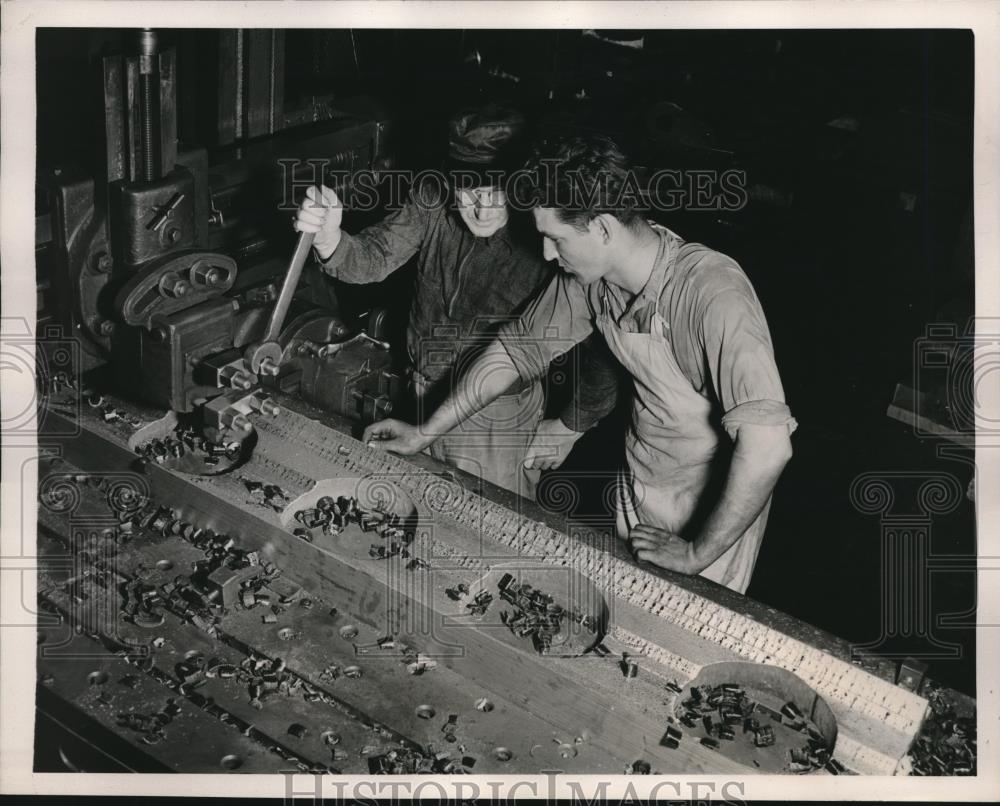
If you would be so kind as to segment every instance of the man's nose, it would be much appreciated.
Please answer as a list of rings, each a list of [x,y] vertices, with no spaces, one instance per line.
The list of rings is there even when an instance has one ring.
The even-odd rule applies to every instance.
[[[543,237],[543,257],[548,261],[556,259],[558,256],[558,252],[553,241],[547,237]]]

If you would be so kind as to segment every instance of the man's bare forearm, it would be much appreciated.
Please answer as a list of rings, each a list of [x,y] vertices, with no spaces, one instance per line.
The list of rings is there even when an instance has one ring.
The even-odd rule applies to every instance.
[[[697,566],[694,573],[704,570],[729,549],[743,534],[760,514],[766,504],[785,465],[791,456],[791,447],[786,430],[782,427],[744,425],[737,438],[728,476],[719,502],[707,519],[702,531],[693,542],[694,555]]]
[[[484,350],[462,376],[455,388],[427,421],[420,426],[420,432],[429,444],[493,402],[519,379],[519,373],[501,342],[497,340]]]

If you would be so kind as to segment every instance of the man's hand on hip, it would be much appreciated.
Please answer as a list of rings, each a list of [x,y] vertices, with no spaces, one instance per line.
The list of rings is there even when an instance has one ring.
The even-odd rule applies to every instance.
[[[648,562],[659,567],[685,574],[691,575],[700,573],[706,567],[696,557],[694,544],[665,529],[639,524],[631,530],[628,540],[629,546],[636,559]]]
[[[528,449],[524,463],[524,467],[530,469],[552,469],[560,467],[568,456],[573,446],[583,433],[567,428],[559,418],[540,421]]]
[[[404,455],[412,455],[421,451],[433,442],[433,438],[426,435],[416,426],[394,419],[386,419],[368,426],[364,432],[362,441],[375,447],[379,447],[394,453]]]

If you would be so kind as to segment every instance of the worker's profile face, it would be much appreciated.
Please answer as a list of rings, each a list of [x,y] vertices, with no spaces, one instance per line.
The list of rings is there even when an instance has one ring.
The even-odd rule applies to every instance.
[[[576,277],[584,284],[588,284],[601,278],[604,273],[602,258],[601,240],[591,228],[582,232],[570,224],[563,222],[554,208],[534,207],[533,212],[536,228],[543,237],[543,255],[546,260],[556,260],[561,269]]]
[[[480,187],[476,188],[456,188],[456,198],[459,215],[472,234],[478,237],[488,237],[496,233],[507,223],[508,217],[507,201],[505,192],[499,188],[489,187]]]

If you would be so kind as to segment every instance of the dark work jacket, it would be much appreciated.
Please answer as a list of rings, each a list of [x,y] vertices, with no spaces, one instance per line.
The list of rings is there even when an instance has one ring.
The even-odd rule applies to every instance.
[[[494,338],[500,325],[517,317],[530,299],[547,286],[554,272],[543,258],[540,239],[526,216],[512,213],[506,226],[488,238],[474,236],[452,207],[450,198],[431,182],[413,190],[404,206],[355,235],[344,232],[335,252],[321,265],[328,274],[348,283],[379,283],[417,254],[416,278],[407,331],[407,348],[412,366],[431,385],[438,387],[436,397],[442,395],[471,363],[474,356]],[[584,431],[614,407],[617,374],[609,359],[587,359],[587,377],[581,379],[582,388],[562,418],[573,430]]]

